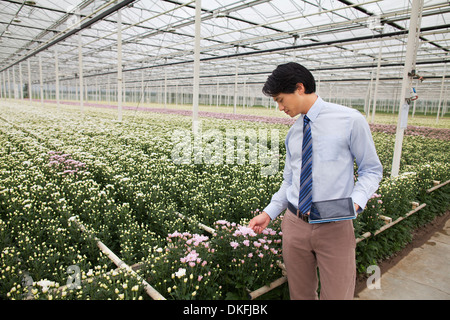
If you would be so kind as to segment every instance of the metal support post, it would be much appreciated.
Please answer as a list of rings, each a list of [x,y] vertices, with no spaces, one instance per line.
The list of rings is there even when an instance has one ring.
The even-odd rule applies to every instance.
[[[145,99],[144,98],[144,69],[142,69],[141,72],[141,90],[139,99],[139,103],[144,103]]]
[[[440,112],[443,99],[444,88],[445,78],[446,70],[447,66],[447,62],[444,67],[444,70],[441,83],[441,87],[439,101],[437,110],[436,123],[440,122],[439,121]]]
[[[82,115],[84,115],[84,93],[83,74],[83,66],[82,47],[82,40],[81,29],[78,35],[78,48],[79,68],[79,87],[80,91],[79,95],[80,103],[80,107]]]
[[[9,69],[5,70],[7,71],[7,83],[8,95],[8,99],[11,99],[11,86],[10,73]]]
[[[55,86],[55,91],[57,103],[57,107],[59,111],[60,108],[60,97],[59,78],[59,64],[58,59],[59,61],[58,55],[58,51],[56,50],[54,51],[55,55],[55,77],[56,81]]]
[[[377,103],[377,98],[379,82],[380,70],[381,61],[383,42],[381,38],[379,46],[379,50],[377,66],[376,77],[374,93],[373,102],[372,113],[371,122],[373,125],[375,116]]]
[[[123,83],[122,74],[122,67],[123,69],[122,62],[122,25],[121,10],[118,10],[117,13],[117,67],[118,71],[117,78],[117,90],[118,112],[118,121],[121,122],[122,120],[122,100],[123,102],[122,93],[122,87]]]
[[[423,0],[413,0],[412,5],[411,15],[407,43],[405,64],[404,66],[402,87],[401,91],[397,127],[392,166],[391,177],[398,176],[399,172],[402,147],[404,131],[407,126],[407,122],[410,98],[409,91],[412,85],[412,73],[415,68],[421,20],[421,14],[423,6]]]
[[[372,69],[371,73],[371,77],[369,85],[366,96],[366,100],[364,109],[365,109],[367,119],[369,118],[371,101],[372,96],[373,80],[373,75],[374,73]],[[337,99],[337,94],[336,96],[336,101]]]
[[[28,91],[30,104],[32,104],[32,87],[31,76],[31,72],[30,59],[27,60],[28,74]]]
[[[22,68],[22,63],[19,63],[19,82],[20,88],[19,92],[20,96],[20,98],[22,101],[24,97],[23,96],[23,85]]]
[[[192,129],[195,136],[199,131],[198,115],[199,99],[199,84],[200,62],[200,51],[201,29],[201,0],[196,0],[195,3],[196,10],[195,11],[195,25],[194,58],[194,68],[193,91],[193,124]]]
[[[12,69],[13,86],[13,93],[14,99],[17,99],[18,94],[17,89],[16,79],[15,72],[16,74],[15,70],[15,66],[13,66]]]
[[[219,80],[217,81],[216,96],[216,107],[220,106],[219,105]]]
[[[237,100],[237,95],[238,77],[238,73],[239,59],[236,60],[235,72],[235,76],[234,91],[234,103],[233,114],[236,114]],[[236,55],[238,52],[239,47],[237,45],[236,50]]]
[[[39,66],[40,84],[40,95],[41,105],[44,106],[44,99],[43,94],[44,96],[43,87],[43,82],[42,65],[42,58],[40,54],[39,59]]]
[[[108,73],[107,77],[106,90],[106,99],[109,104],[110,101],[110,77]]]
[[[164,69],[164,107],[166,110],[167,106],[167,66],[165,66]]]

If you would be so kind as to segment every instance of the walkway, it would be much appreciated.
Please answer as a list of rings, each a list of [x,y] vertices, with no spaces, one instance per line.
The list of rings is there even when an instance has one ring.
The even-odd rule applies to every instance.
[[[450,220],[447,221],[443,229],[435,233],[426,243],[419,247],[414,249],[404,258],[381,276],[381,288],[371,290],[367,288],[360,292],[355,299],[360,300],[404,300],[408,299],[415,300],[450,300]]]

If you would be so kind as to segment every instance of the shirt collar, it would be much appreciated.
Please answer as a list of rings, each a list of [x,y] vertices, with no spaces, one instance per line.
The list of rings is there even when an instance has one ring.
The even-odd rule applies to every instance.
[[[314,122],[320,112],[321,109],[323,104],[323,101],[318,95],[317,99],[310,109],[306,114],[310,120],[310,121]]]

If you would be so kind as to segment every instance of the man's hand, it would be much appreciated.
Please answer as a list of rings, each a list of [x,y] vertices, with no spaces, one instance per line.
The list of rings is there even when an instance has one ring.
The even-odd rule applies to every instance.
[[[358,215],[358,211],[360,207],[358,204],[354,203],[355,210],[356,214],[357,217]]]
[[[253,229],[254,232],[259,234],[267,227],[271,220],[270,216],[265,212],[262,212],[262,213],[253,218],[249,223],[249,228]]]

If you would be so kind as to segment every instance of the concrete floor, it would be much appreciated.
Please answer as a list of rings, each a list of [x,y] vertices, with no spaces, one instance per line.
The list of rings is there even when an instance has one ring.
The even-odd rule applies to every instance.
[[[450,220],[448,220],[443,229],[437,232],[424,244],[420,247],[414,249],[404,258],[393,267],[381,275],[380,289],[370,289],[366,288],[354,298],[358,300],[450,300]]]

